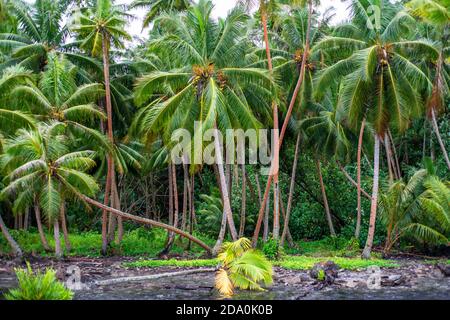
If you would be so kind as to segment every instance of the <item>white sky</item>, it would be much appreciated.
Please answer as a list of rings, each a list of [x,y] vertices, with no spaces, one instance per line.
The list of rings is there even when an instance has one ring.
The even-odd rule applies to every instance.
[[[348,15],[347,15],[346,11],[347,5],[341,2],[341,0],[322,0],[319,10],[320,12],[324,12],[327,8],[332,7],[336,8],[336,15],[332,22],[337,23],[346,19]],[[147,37],[147,29],[141,32],[142,24],[142,20],[145,14],[142,10],[133,10],[130,13],[134,15],[136,19],[130,23],[127,31],[133,36],[141,37],[143,38]],[[237,1],[235,0],[212,0],[215,6],[214,8],[213,15],[216,17],[225,17],[229,11],[234,7]],[[132,0],[117,0],[116,3],[119,4],[128,4],[132,2]]]

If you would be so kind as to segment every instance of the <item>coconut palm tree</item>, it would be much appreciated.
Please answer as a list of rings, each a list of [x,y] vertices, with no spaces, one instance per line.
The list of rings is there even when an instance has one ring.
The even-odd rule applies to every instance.
[[[135,9],[139,8],[149,9],[144,18],[143,25],[143,29],[149,26],[154,20],[157,16],[163,12],[180,11],[184,11],[188,9],[191,5],[192,0],[134,0],[130,5],[130,9]]]
[[[319,98],[332,83],[342,80],[342,88],[339,108],[343,109],[348,115],[348,121],[353,127],[357,127],[366,119],[373,127],[375,131],[374,156],[374,173],[371,212],[368,236],[363,256],[369,258],[373,242],[378,200],[380,139],[384,139],[390,126],[400,132],[404,131],[408,126],[410,118],[420,113],[421,101],[418,91],[423,90],[430,90],[431,84],[427,77],[413,62],[420,56],[435,55],[437,50],[428,42],[423,40],[404,40],[412,36],[412,30],[415,23],[414,19],[398,6],[388,2],[374,1],[381,9],[381,17],[374,22],[370,17],[370,8],[365,2],[358,0],[350,0],[353,18],[352,23],[337,28],[335,34],[319,42],[315,47],[327,50],[339,50],[344,53],[348,52],[348,57],[323,70],[317,77],[315,91]]]
[[[135,93],[135,102],[143,108],[136,120],[143,136],[150,137],[160,133],[168,146],[174,129],[183,128],[189,130],[193,136],[201,136],[209,129],[241,128],[245,130],[250,128],[257,129],[261,125],[252,112],[269,109],[269,96],[275,93],[275,88],[271,77],[265,70],[246,67],[244,56],[250,44],[245,40],[247,15],[238,7],[231,11],[226,19],[218,23],[212,19],[211,14],[213,6],[210,1],[202,0],[192,7],[187,15],[163,14],[154,21],[161,29],[161,36],[153,40],[149,45],[158,56],[165,56],[173,62],[177,62],[178,68],[170,71],[154,71],[138,80]],[[223,166],[223,155],[217,130],[213,130],[215,156],[220,178],[220,187],[229,228],[233,239],[237,239],[237,234],[232,215],[229,196]],[[200,121],[202,125],[194,128],[194,121]],[[190,156],[195,159],[192,155],[202,151],[197,149]],[[205,28],[196,28],[200,24]]]
[[[109,139],[112,145],[114,142],[113,123],[110,78],[110,48],[113,47],[120,49],[124,48],[123,40],[131,40],[131,36],[123,30],[126,23],[125,17],[127,16],[120,7],[114,6],[111,0],[98,0],[95,8],[91,8],[81,15],[79,25],[74,27],[74,29],[82,40],[80,48],[90,50],[92,56],[101,56],[103,60],[103,66],[107,122],[107,133]],[[105,193],[105,204],[109,203],[112,191],[115,187],[111,185],[115,179],[115,171],[113,158],[110,153],[107,158],[107,173]],[[102,253],[106,254],[108,242],[107,235],[107,216],[106,211],[103,211],[102,224]]]
[[[303,0],[299,2],[302,5],[308,4],[308,21],[306,31],[305,45],[305,49],[303,53],[302,62],[300,68],[300,73],[288,107],[283,125],[280,132],[279,139],[277,145],[278,153],[280,149],[295,105],[297,97],[299,93],[305,78],[306,68],[307,61],[310,53],[310,38],[312,22],[313,8],[313,0],[303,1]],[[272,182],[274,176],[269,175],[267,182],[261,207],[259,211],[254,233],[252,240],[253,247],[257,245],[260,230],[264,215],[264,213]],[[273,172],[275,168],[271,168],[271,172]],[[275,165],[276,161],[272,164]],[[318,3],[315,0],[314,3]]]
[[[440,133],[437,121],[437,115],[445,108],[445,97],[448,92],[450,78],[449,75],[449,62],[445,58],[449,51],[448,32],[450,17],[450,4],[448,1],[436,0],[414,0],[407,3],[407,7],[414,15],[419,17],[432,26],[434,35],[428,34],[436,40],[436,49],[438,53],[437,59],[433,59],[433,65],[430,76],[434,79],[432,93],[428,96],[427,107],[427,115],[431,123],[434,130],[448,168],[450,171],[450,160]]]
[[[450,234],[450,206],[448,200],[450,197],[450,191],[449,186],[425,170],[418,170],[410,179],[407,183],[400,180],[391,185],[387,191],[381,194],[380,201],[380,216],[387,229],[387,235],[385,247],[385,253],[389,253],[393,246],[401,239],[407,237],[416,239],[424,243],[441,244],[445,244],[449,241],[448,237]]]
[[[65,130],[63,122],[51,122],[47,124],[41,124],[37,131],[20,129],[17,136],[8,140],[5,145],[5,153],[2,157],[2,162],[14,167],[8,177],[9,184],[0,192],[1,198],[18,195],[15,202],[26,202],[30,207],[33,203],[33,199],[36,198],[45,216],[54,227],[55,254],[59,259],[63,254],[60,242],[60,209],[66,199],[84,202],[78,195],[82,193],[92,197],[97,192],[98,186],[94,179],[86,173],[96,165],[93,159],[94,151],[83,151],[69,152],[67,137],[63,135]]]
[[[75,65],[98,72],[100,69],[99,64],[94,60],[73,50],[71,45],[65,45],[69,34],[69,29],[65,22],[65,15],[73,0],[38,0],[31,4],[19,0],[10,2],[10,10],[14,15],[18,22],[18,33],[0,33],[0,51],[11,56],[7,61],[0,65],[0,69],[16,64],[38,72],[44,69],[48,59],[48,54],[55,51],[63,55]]]

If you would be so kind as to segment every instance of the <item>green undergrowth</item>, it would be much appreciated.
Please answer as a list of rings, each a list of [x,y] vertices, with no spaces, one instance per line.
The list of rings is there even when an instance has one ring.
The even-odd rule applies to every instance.
[[[307,270],[313,267],[315,263],[330,261],[333,261],[341,267],[341,268],[349,270],[354,270],[367,268],[371,266],[376,266],[389,268],[398,267],[399,265],[388,260],[378,259],[365,260],[360,258],[330,257],[318,257],[296,256],[286,256],[282,261],[273,261],[274,265],[282,268],[294,270]],[[169,260],[140,260],[133,262],[125,263],[124,266],[131,268],[145,268],[168,267],[215,267],[218,263],[218,259],[186,260],[179,260],[171,259]]]
[[[134,230],[126,232],[120,245],[112,244],[109,250],[109,254],[123,256],[133,256],[156,257],[164,247],[166,239],[166,234],[165,230],[155,229],[138,228]],[[69,237],[71,245],[71,251],[64,254],[68,256],[100,257],[101,239],[101,234],[94,232],[86,232],[84,233],[71,233]],[[19,244],[25,253],[39,255],[46,257],[52,257],[54,253],[45,251],[41,243],[38,232],[33,231],[29,232],[23,231],[11,230],[12,236]],[[191,244],[191,249],[187,251],[188,242],[186,239],[180,240],[178,237],[171,251],[171,254],[180,255],[184,255],[195,258],[204,254],[204,250],[194,243]],[[0,234],[0,253],[9,253],[10,249],[6,241]],[[209,245],[213,245],[215,241],[200,235],[195,235]],[[54,241],[53,237],[50,233],[46,235],[47,240],[52,248],[54,247]],[[61,235],[62,248],[65,248],[63,236]]]

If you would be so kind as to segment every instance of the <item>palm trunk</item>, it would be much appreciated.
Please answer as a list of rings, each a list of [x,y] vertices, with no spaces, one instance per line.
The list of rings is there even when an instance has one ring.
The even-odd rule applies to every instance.
[[[178,227],[178,209],[179,211],[178,202],[178,192],[176,172],[176,168],[175,164],[168,164],[171,168],[170,172],[171,176],[171,186],[173,189],[172,194],[172,198],[171,196],[173,203],[173,216],[172,221],[168,222],[171,224],[176,228]],[[168,240],[166,246],[162,252],[160,253],[163,254],[168,254],[172,248],[175,240],[175,233],[169,231],[168,236]]]
[[[298,157],[300,141],[300,134],[301,133],[297,134],[297,138],[294,156],[294,159],[292,169],[290,186],[287,205],[285,221],[284,222],[284,226],[280,243],[281,246],[283,246],[287,235],[290,217],[292,203],[295,186],[295,178],[297,169]]]
[[[28,231],[29,225],[29,213],[30,209],[28,207],[25,212],[24,221],[24,230],[27,231]]]
[[[139,216],[135,216],[121,211],[104,205],[101,203],[79,193],[78,196],[88,203],[100,209],[105,210],[115,215],[120,216],[128,220],[134,221],[138,223],[149,225],[161,228],[175,233],[185,238],[189,239],[193,242],[197,244],[204,249],[209,253],[212,253],[212,249],[200,240],[193,236],[179,229],[169,225],[149,219],[144,218]]]
[[[362,149],[363,139],[366,121],[365,117],[361,124],[361,126],[358,143],[357,158],[357,218],[355,230],[355,239],[359,239],[360,234],[361,222],[361,194],[362,190],[361,185],[361,159]]]
[[[66,210],[65,201],[62,201],[60,211],[61,226],[63,231],[64,240],[65,244],[66,252],[69,253],[71,249],[70,239],[69,238],[69,234],[67,226],[66,217]]]
[[[402,174],[398,156],[397,151],[390,129],[388,129],[388,134],[391,147],[392,145],[391,152],[392,154],[395,162],[397,171],[397,175],[398,179],[400,179],[402,178]]]
[[[213,255],[216,255],[222,246],[225,237],[227,222],[227,215],[224,209],[223,210],[221,225],[218,237],[215,245],[213,249]]]
[[[345,169],[342,165],[337,159],[336,162],[340,170],[351,184],[355,187],[358,188],[358,184],[350,175]],[[361,194],[365,196],[367,199],[371,200],[371,196],[363,189],[361,187]]]
[[[273,225],[273,238],[277,240],[279,237],[280,226],[279,219],[279,191],[279,173],[278,175],[279,167],[279,130],[278,111],[278,107],[276,103],[272,103],[273,111],[273,122],[274,120],[273,131],[274,136],[273,143],[274,144],[273,151],[274,149],[273,167],[272,165],[273,171],[269,174],[273,175],[274,191],[274,202]],[[261,13],[261,18],[263,27],[264,37],[265,46],[269,72],[272,73],[273,69],[270,49],[270,45],[268,36],[267,19],[267,13],[264,9]]]
[[[42,224],[40,207],[36,202],[34,207],[35,211],[35,214],[37,226],[41,242],[43,246],[45,251],[51,251],[50,247],[46,239]]]
[[[9,232],[3,220],[1,214],[0,216],[0,228],[5,239],[6,239],[12,250],[13,255],[17,257],[21,257],[23,254],[23,253],[20,247],[16,241],[13,238]]]
[[[375,231],[376,218],[377,214],[378,195],[379,179],[380,140],[380,138],[377,133],[375,136],[374,155],[374,168],[373,187],[371,208],[368,234],[366,244],[362,256],[365,259],[370,259],[371,253]]]
[[[183,164],[184,183],[183,188],[183,202],[181,228],[182,230],[186,230],[187,219],[188,205],[188,199],[189,177],[188,173],[187,166],[186,164]]]
[[[327,221],[329,226],[331,236],[334,237],[336,236],[329,207],[328,201],[322,174],[320,160],[316,158],[316,168],[318,173],[320,185],[325,209]]]
[[[239,238],[243,237],[244,235],[245,228],[246,212],[246,172],[245,163],[241,165],[242,171],[242,180],[241,207],[240,227],[239,230]]]
[[[220,187],[222,191],[224,209],[226,213],[230,233],[233,241],[235,241],[238,239],[238,235],[235,226],[231,209],[231,205],[225,176],[222,152],[217,127],[212,131],[214,131],[214,141],[215,147],[216,161],[219,173],[220,183]]]
[[[313,10],[312,1],[308,0],[308,5],[309,9],[307,30],[305,44],[305,49],[303,55],[300,73],[298,80],[291,99],[281,131],[279,139],[278,148],[278,152],[280,151],[281,147],[284,137],[292,112],[305,77],[306,62],[309,55],[310,41],[311,22]],[[253,246],[256,247],[264,214],[267,201],[273,177],[269,175],[261,207],[259,211],[254,233],[252,241]],[[274,170],[271,170],[272,173]]]
[[[107,34],[103,34],[102,48],[103,52],[103,58],[105,94],[106,105],[107,121],[107,132],[109,141],[113,144],[114,142],[113,134],[112,113],[111,93],[110,86],[109,56],[109,38]],[[108,204],[107,200],[109,200],[110,194],[110,190],[108,190],[108,183],[109,185],[109,189],[111,189],[112,181],[115,170],[112,155],[108,153],[107,157],[108,169],[106,188],[107,193],[105,195],[105,204]],[[107,219],[104,212],[102,219],[102,253],[106,254],[108,244],[107,229]]]
[[[290,232],[289,226],[287,224],[286,240],[287,238],[288,244],[291,248],[295,248],[296,246],[295,242],[293,240],[292,236]],[[285,226],[286,228],[286,212],[282,201],[283,197],[280,189],[280,196],[279,194],[280,200],[280,207],[283,219],[284,219]]]
[[[444,144],[441,137],[439,130],[438,124],[436,118],[435,110],[433,109],[431,109],[431,120],[434,131],[441,149],[448,168],[450,171],[450,160]]]
[[[63,258],[62,257],[63,255],[61,247],[60,234],[59,227],[59,223],[57,218],[55,218],[53,223],[54,231],[55,250],[55,255],[57,259]]]
[[[268,241],[269,235],[269,224],[270,206],[270,197],[268,197],[267,201],[267,205],[265,210],[264,221],[263,237],[263,241],[264,243]]]

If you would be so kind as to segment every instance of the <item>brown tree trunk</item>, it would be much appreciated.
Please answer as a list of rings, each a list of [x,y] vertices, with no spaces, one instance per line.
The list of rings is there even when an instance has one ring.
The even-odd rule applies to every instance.
[[[331,236],[334,237],[336,236],[329,207],[328,201],[322,174],[320,161],[317,157],[316,160],[316,168],[318,173],[320,185],[326,214],[327,221],[329,226]]]
[[[306,34],[305,49],[303,55],[302,62],[300,70],[300,75],[293,93],[280,134],[278,146],[278,153],[280,150],[288,124],[301,87],[303,83],[305,74],[306,64],[309,55],[310,41],[311,22],[313,11],[312,1],[308,0],[308,5],[309,9],[308,18],[307,30]],[[270,189],[273,177],[269,175],[261,207],[259,211],[254,233],[252,240],[252,245],[256,247],[263,218],[266,204]]]
[[[54,218],[53,226],[55,246],[55,255],[57,259],[63,258],[62,257],[63,255],[61,247],[60,234],[59,227],[59,223],[57,217],[55,220]]]
[[[63,231],[64,240],[65,244],[66,252],[69,253],[71,249],[70,239],[69,238],[69,234],[67,226],[66,217],[66,208],[65,201],[62,201],[60,211],[61,226]]]
[[[357,183],[350,175],[345,169],[342,165],[337,159],[336,161],[336,165],[337,163],[338,167],[340,170],[351,184],[355,187],[358,188],[358,184]],[[361,192],[367,199],[371,200],[371,196],[363,189],[361,187]]]
[[[431,109],[431,120],[434,131],[441,149],[449,171],[450,169],[450,160],[444,144],[441,137],[439,130],[438,124],[436,118],[435,110],[433,109]]]
[[[51,249],[46,239],[42,224],[40,206],[36,202],[34,207],[36,220],[38,230],[42,245],[43,245],[45,251],[51,251]]]
[[[273,176],[274,190],[274,202],[273,225],[273,238],[277,240],[279,237],[280,226],[279,211],[279,168],[279,129],[278,112],[278,108],[277,103],[273,102],[272,104],[273,110],[273,135],[274,135],[273,139],[274,147],[273,146],[274,153],[272,171],[269,173]],[[273,70],[268,34],[267,21],[267,11],[262,10],[261,14],[262,26],[263,24],[264,39],[269,72],[272,74]]]
[[[264,243],[268,241],[269,237],[269,231],[270,227],[269,225],[270,207],[270,197],[268,197],[267,202],[267,204],[265,210],[264,220],[263,235],[263,241]]]
[[[189,198],[188,196],[189,180],[189,176],[186,164],[183,164],[183,172],[184,176],[183,185],[183,200],[182,215],[181,228],[184,232],[186,229],[187,220],[188,208],[188,202]]]
[[[105,95],[106,104],[107,122],[107,132],[109,141],[114,144],[113,132],[112,115],[112,106],[111,97],[110,82],[109,59],[109,37],[107,34],[103,34],[103,39],[102,43],[104,75]],[[111,190],[112,180],[115,173],[114,164],[113,159],[111,154],[107,155],[108,170],[106,188],[107,193],[105,195],[105,205],[109,199],[110,194],[110,190],[108,190],[108,183]],[[106,254],[108,244],[107,227],[107,219],[104,213],[103,215],[102,220],[102,253]]]
[[[289,223],[292,203],[295,186],[295,178],[297,169],[298,157],[300,141],[300,134],[301,133],[297,134],[297,138],[294,156],[294,159],[292,169],[290,186],[287,205],[286,214],[283,231],[280,243],[281,246],[283,246],[289,229]]]
[[[366,244],[362,256],[365,259],[370,259],[374,236],[375,232],[375,228],[377,212],[378,197],[379,177],[380,141],[380,137],[375,133],[374,158],[374,168],[373,187],[371,208],[368,234]]]
[[[286,238],[288,242],[288,244],[291,248],[295,248],[296,246],[295,242],[293,240],[292,236],[290,232],[289,226],[287,226]],[[280,189],[280,207],[283,219],[286,227],[286,212],[283,203],[283,197]],[[283,229],[284,231],[284,228]]]
[[[397,149],[395,145],[393,137],[391,133],[390,129],[388,129],[388,134],[391,147],[392,146],[391,150],[392,150],[394,160],[396,165],[397,173],[397,178],[400,179],[402,178],[402,174],[398,156],[397,151]]]
[[[29,227],[29,213],[30,209],[28,207],[25,212],[24,221],[24,230],[27,231]]]
[[[246,211],[246,183],[246,172],[245,163],[241,165],[242,171],[242,179],[241,206],[240,229],[239,227],[239,238],[243,238],[245,229]]]
[[[200,240],[193,236],[179,229],[169,225],[149,219],[144,218],[139,216],[135,216],[121,211],[104,205],[101,203],[81,194],[78,194],[82,199],[88,203],[100,209],[105,210],[113,214],[121,216],[122,218],[144,224],[150,225],[168,230],[180,235],[181,236],[186,238],[197,244],[204,249],[209,253],[212,253],[212,249]]]
[[[355,232],[355,238],[359,239],[361,224],[361,194],[362,190],[361,185],[361,158],[363,139],[366,121],[365,117],[361,124],[361,126],[358,143],[357,160],[357,218]]]
[[[4,222],[0,213],[0,228],[5,239],[6,239],[12,250],[13,255],[17,257],[21,257],[23,254],[23,253],[20,247],[16,241],[14,240]]]
[[[226,213],[230,233],[233,241],[235,241],[238,239],[238,235],[235,226],[231,209],[231,205],[225,175],[224,170],[224,166],[222,152],[217,127],[215,127],[214,134],[214,140],[216,159],[217,166],[219,174],[220,182],[220,187],[222,191],[223,203],[224,209]]]

